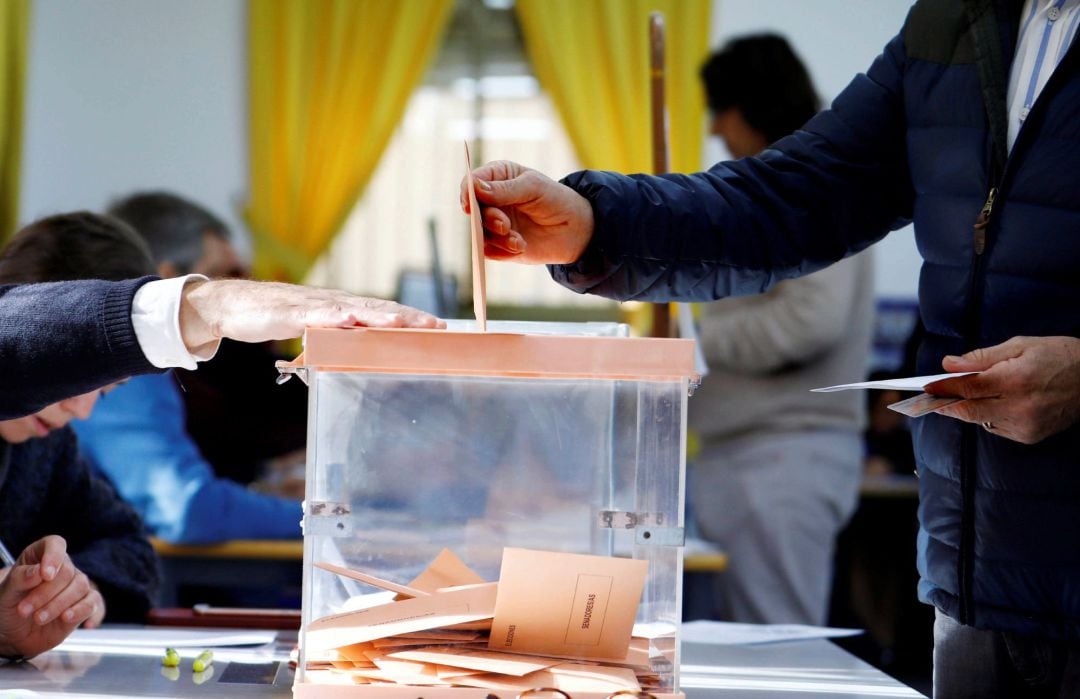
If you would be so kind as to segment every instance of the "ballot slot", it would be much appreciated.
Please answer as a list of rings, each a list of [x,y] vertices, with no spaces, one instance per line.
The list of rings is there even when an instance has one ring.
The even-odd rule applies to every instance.
[[[424,686],[424,697],[512,697],[534,688],[552,686],[580,699],[601,699],[621,690],[646,691],[662,699],[682,696],[678,690],[678,627],[680,619],[686,403],[693,381],[693,344],[682,340],[631,338],[616,324],[489,324],[484,334],[458,327],[441,330],[320,329],[307,332],[303,357],[293,364],[307,374],[310,389],[307,503],[304,518],[304,592],[295,696],[399,696],[416,696],[416,686]],[[433,632],[422,623],[403,626],[404,638],[388,639],[368,632],[354,637],[367,654],[349,659],[337,655],[360,617],[390,624],[386,606],[406,604],[409,618],[442,613],[460,631],[490,633],[495,597],[482,586],[498,584],[508,550],[520,549],[560,555],[602,556],[641,562],[641,583],[632,617],[638,666],[617,663],[627,658],[564,658],[517,681],[437,663],[439,640],[415,635]],[[489,636],[459,641],[470,649],[469,663],[488,662]],[[587,594],[575,609],[580,618],[602,614],[599,592],[590,607]],[[600,640],[580,628],[559,638],[580,646]],[[458,562],[430,571],[443,552],[450,552]],[[432,591],[464,590],[432,602]],[[596,584],[596,571],[584,573],[583,584]],[[392,659],[384,649],[401,645]]]

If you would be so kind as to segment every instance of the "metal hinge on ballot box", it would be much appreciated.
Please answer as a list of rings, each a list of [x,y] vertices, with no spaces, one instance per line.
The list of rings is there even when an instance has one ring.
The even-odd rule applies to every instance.
[[[640,513],[605,510],[598,513],[598,524],[600,528],[635,530],[635,543],[639,545],[672,546],[683,546],[685,542],[685,531],[683,527],[666,526],[667,519],[663,513]]]
[[[304,535],[316,535],[340,537],[352,535],[353,531],[350,506],[346,503],[323,501],[304,502],[304,515],[302,526]]]

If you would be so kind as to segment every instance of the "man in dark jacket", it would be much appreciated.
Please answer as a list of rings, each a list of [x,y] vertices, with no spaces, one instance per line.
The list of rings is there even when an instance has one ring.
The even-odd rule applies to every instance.
[[[920,479],[919,594],[939,610],[935,631],[935,692],[937,696],[1020,696],[1036,691],[1075,696],[1080,688],[1080,537],[1072,535],[1080,518],[1080,306],[1080,189],[1075,166],[1080,160],[1080,48],[1072,43],[1080,17],[1078,3],[1058,1],[924,0],[914,6],[904,27],[865,74],[857,76],[828,109],[757,157],[721,164],[704,173],[655,177],[577,172],[558,184],[516,163],[494,162],[476,170],[490,258],[552,264],[552,276],[571,289],[624,299],[703,300],[762,291],[781,279],[806,274],[863,249],[912,218],[922,256],[920,306],[927,333],[919,354],[919,373],[978,371],[982,373],[933,385],[930,390],[967,399],[915,421],[914,433]]]

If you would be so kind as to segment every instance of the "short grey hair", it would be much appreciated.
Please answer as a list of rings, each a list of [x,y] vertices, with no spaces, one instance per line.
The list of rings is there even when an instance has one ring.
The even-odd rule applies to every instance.
[[[108,214],[123,221],[135,229],[148,244],[155,264],[170,263],[182,274],[187,273],[203,255],[204,233],[209,233],[228,241],[230,236],[226,223],[202,207],[177,195],[161,191],[136,193],[113,202],[108,209]]]

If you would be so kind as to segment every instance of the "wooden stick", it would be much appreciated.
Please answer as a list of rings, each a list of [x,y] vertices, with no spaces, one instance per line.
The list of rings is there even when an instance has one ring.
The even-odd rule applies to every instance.
[[[652,158],[654,174],[665,174],[670,170],[668,135],[668,122],[665,101],[665,63],[664,59],[665,33],[663,14],[654,10],[649,17],[651,118]],[[652,305],[652,335],[656,337],[671,337],[671,319],[668,303],[658,303]]]

